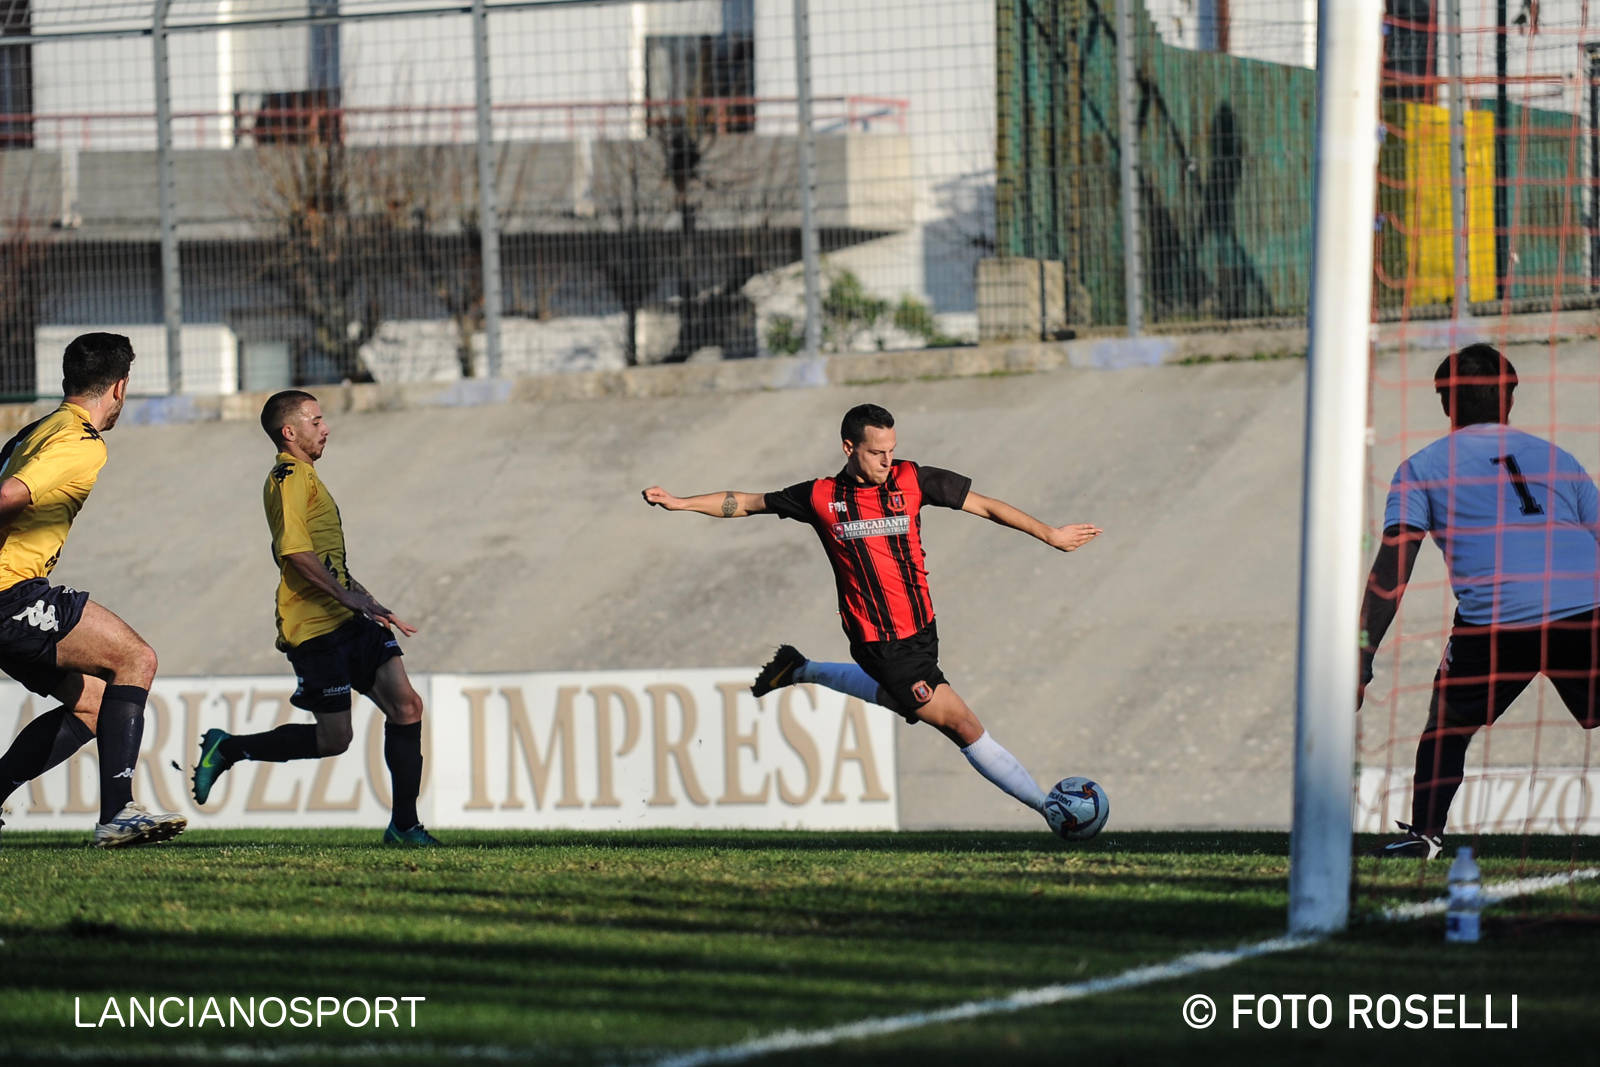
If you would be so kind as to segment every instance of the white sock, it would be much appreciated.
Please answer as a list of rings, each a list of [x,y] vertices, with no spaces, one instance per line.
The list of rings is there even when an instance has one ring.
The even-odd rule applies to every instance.
[[[989,781],[1011,796],[1036,811],[1041,811],[1046,795],[1014,756],[985,731],[976,741],[960,750],[971,765]]]
[[[842,693],[859,698],[868,703],[878,703],[879,683],[854,662],[844,663],[828,663],[809,660],[795,671],[794,677],[797,682],[813,682]]]

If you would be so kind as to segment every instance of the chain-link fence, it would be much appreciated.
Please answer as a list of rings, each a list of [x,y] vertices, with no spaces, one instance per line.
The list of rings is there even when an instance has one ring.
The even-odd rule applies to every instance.
[[[50,393],[62,344],[81,329],[117,329],[136,338],[140,392],[225,392],[340,379],[434,380],[803,352],[869,350],[1304,315],[1309,282],[1316,5],[1310,0],[662,0],[450,0],[0,0],[0,395]],[[1436,4],[1392,0],[1387,48],[1390,73],[1436,61]],[[1385,176],[1400,198],[1421,168],[1393,151]],[[1413,255],[1408,229],[1379,237],[1389,268]],[[1572,276],[1587,274],[1591,240],[1561,247]],[[1532,115],[1530,137],[1566,116]],[[1571,76],[1588,79],[1587,60],[1573,50]]]
[[[339,379],[427,380],[783,353],[959,343],[977,338],[976,261],[992,246],[994,7],[986,0],[894,0],[878,4],[741,0],[579,4],[349,0],[107,3],[82,0],[0,0],[0,356],[5,396],[51,392],[63,343],[81,329],[115,329],[136,339],[138,391],[224,392]]]

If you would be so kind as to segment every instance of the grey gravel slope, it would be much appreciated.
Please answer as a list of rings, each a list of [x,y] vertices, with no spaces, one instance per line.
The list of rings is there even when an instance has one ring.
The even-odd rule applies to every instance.
[[[764,516],[730,523],[645,507],[638,491],[655,482],[681,494],[721,489],[767,490],[838,469],[837,420],[850,404],[873,399],[897,414],[901,456],[969,473],[976,487],[1052,522],[1095,521],[1106,533],[1076,554],[1059,554],[1024,536],[958,513],[929,510],[924,527],[947,673],[988,726],[1042,781],[1080,772],[1106,784],[1119,826],[1287,826],[1289,803],[1304,361],[1290,360],[940,380],[719,395],[332,414],[333,437],[319,469],[344,512],[353,573],[423,632],[406,644],[414,672],[756,665],[782,640],[821,658],[845,657],[828,568],[809,528]],[[164,674],[284,672],[271,640],[274,578],[259,496],[273,450],[251,422],[119,427],[108,439],[112,457],[55,573],[120,612],[158,648]],[[898,728],[904,825],[1033,826],[1033,819],[976,777],[952,747],[928,728]],[[1425,389],[1379,394],[1379,426],[1406,412],[1412,448],[1440,429]],[[1408,380],[1425,377],[1432,363],[1419,355],[1385,362]],[[1378,477],[1385,482],[1401,443],[1379,445]],[[1397,721],[1421,717],[1408,695]]]

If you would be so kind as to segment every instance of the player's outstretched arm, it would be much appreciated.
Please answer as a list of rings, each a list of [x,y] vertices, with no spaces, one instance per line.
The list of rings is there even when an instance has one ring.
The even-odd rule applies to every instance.
[[[352,581],[355,588],[347,589],[338,582],[314,552],[295,552],[283,557],[311,584],[350,610],[367,616],[382,625],[396,629],[405,636],[412,636],[418,630],[401,620],[377,601],[365,589]]]
[[[686,498],[675,497],[657,485],[642,491],[642,496],[647,504],[658,506],[670,511],[691,511],[717,518],[734,518],[763,513],[767,510],[764,494],[729,491],[703,494]]]
[[[1069,552],[1081,547],[1103,531],[1092,524],[1081,523],[1052,527],[1003,501],[969,491],[961,510],[1028,534],[1059,550]]]
[[[1394,618],[1412,573],[1421,543],[1427,532],[1411,525],[1386,528],[1376,559],[1369,574],[1360,614],[1360,669],[1356,705],[1359,710],[1364,700],[1365,687],[1373,678],[1372,667],[1376,651]]]

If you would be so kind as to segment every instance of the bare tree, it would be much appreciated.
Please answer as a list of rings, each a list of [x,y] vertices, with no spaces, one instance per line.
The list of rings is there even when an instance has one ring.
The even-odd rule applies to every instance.
[[[787,177],[798,161],[785,156],[776,143],[749,136],[720,135],[703,121],[698,127],[686,124],[670,128],[661,135],[673,178],[674,199],[680,217],[678,291],[680,325],[676,346],[663,360],[682,362],[704,347],[720,347],[725,355],[750,356],[756,355],[755,307],[744,291],[748,283],[776,263],[794,259],[799,245],[779,234],[778,215],[792,205],[794,183]],[[704,227],[709,216],[719,216],[720,226],[713,232]]]
[[[486,316],[483,265],[483,227],[476,156],[473,148],[438,144],[418,149],[409,157],[405,182],[410,211],[408,235],[409,264],[420,286],[442,306],[452,322],[457,360],[462,378],[475,376],[474,338],[484,330]],[[502,223],[510,216],[510,209],[522,202],[535,148],[502,144],[498,147],[494,171]],[[544,317],[547,306],[524,307],[513,292],[505,291],[503,313],[509,316]]]
[[[337,375],[352,382],[373,380],[360,351],[375,337],[393,297],[393,264],[401,230],[407,225],[411,207],[396,153],[374,147],[358,148],[345,144],[338,110],[317,110],[287,131],[277,129],[269,137],[258,134],[256,150],[250,155],[244,186],[263,225],[269,251],[264,274],[283,290],[290,308],[305,324],[310,348],[330,361]]]
[[[15,203],[7,206],[0,227],[0,396],[32,398],[38,391],[36,368],[36,333],[42,316],[47,274],[42,268],[50,237],[40,229],[30,210],[26,178],[17,185],[23,192]]]
[[[645,138],[595,145],[594,183],[597,225],[616,239],[600,267],[626,315],[624,346],[628,364],[639,363],[638,318],[640,310],[671,295],[679,321],[677,340],[662,362],[682,362],[706,346],[743,354],[754,354],[754,313],[743,287],[773,263],[785,260],[776,226],[778,213],[788,207],[789,185],[777,146],[750,136],[724,132],[709,106],[690,101],[651,117]]]
[[[662,274],[659,262],[663,234],[671,213],[661,192],[667,183],[662,158],[652,150],[653,142],[627,141],[595,143],[593,165],[596,227],[609,239],[598,266],[610,290],[626,314],[623,341],[625,363],[631,366],[640,363],[638,313],[658,295]]]
[[[705,111],[692,102],[677,109],[653,126],[652,139],[663,156],[665,175],[672,191],[672,205],[679,222],[677,248],[677,288],[679,316],[678,341],[663,362],[683,362],[700,347],[709,332],[697,306],[695,281],[696,243],[702,203],[716,188],[709,165],[720,133],[716,123],[705,121]]]

